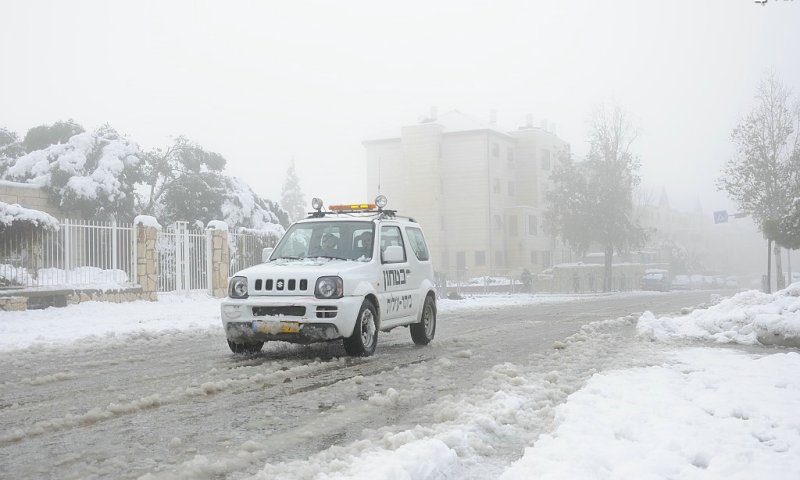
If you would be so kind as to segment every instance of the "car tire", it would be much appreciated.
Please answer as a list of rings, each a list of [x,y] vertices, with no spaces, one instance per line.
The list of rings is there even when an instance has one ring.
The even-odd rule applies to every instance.
[[[252,353],[256,353],[260,352],[265,342],[245,343],[235,343],[228,340],[227,342],[229,347],[233,353],[239,354]]]
[[[374,304],[368,300],[364,300],[357,316],[357,319],[352,334],[348,337],[344,338],[343,342],[346,353],[351,356],[369,356],[374,353],[377,345],[378,331],[378,319],[376,310]]]
[[[433,340],[436,328],[436,308],[434,300],[431,296],[427,296],[423,305],[423,309],[420,322],[412,324],[410,326],[411,337],[415,344],[420,345],[427,345]]]

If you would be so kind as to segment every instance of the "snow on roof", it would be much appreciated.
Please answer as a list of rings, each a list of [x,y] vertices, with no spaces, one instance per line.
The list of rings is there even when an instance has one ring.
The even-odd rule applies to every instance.
[[[479,121],[470,116],[463,113],[458,110],[451,110],[433,119],[427,119],[422,121],[416,125],[433,124],[443,126],[443,134],[447,134],[474,131],[490,131],[510,138],[514,138],[508,132],[491,123]],[[400,138],[400,129],[393,129],[390,131],[376,132],[368,136],[368,141],[398,139]]]
[[[54,230],[58,230],[59,226],[58,220],[46,213],[41,211],[23,207],[17,204],[9,204],[4,202],[0,202],[0,226],[8,227],[17,222],[27,222],[39,227]]]
[[[28,183],[10,181],[4,180],[0,180],[0,186],[7,187],[21,188],[25,188],[34,190],[38,190],[42,187],[39,185]]]
[[[444,127],[444,133],[452,133],[468,131],[489,130],[507,136],[511,137],[507,132],[497,127],[496,125],[479,121],[457,110],[452,110],[438,117],[433,121],[427,123],[434,123]]]

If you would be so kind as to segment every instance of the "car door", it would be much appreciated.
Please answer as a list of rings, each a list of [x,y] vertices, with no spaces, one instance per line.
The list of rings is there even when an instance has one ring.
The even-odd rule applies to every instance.
[[[409,261],[409,271],[406,278],[410,293],[413,297],[415,318],[417,318],[422,307],[427,293],[427,289],[422,289],[426,279],[433,280],[433,269],[428,248],[424,236],[420,227],[416,225],[406,225],[403,229],[406,236]]]
[[[409,287],[408,276],[411,272],[406,244],[399,225],[393,224],[382,224],[380,228],[380,236],[379,240],[380,250],[381,287],[379,295],[381,310],[381,329],[388,329],[404,323],[408,323],[405,319],[410,316],[414,315],[414,300]],[[390,249],[394,251],[390,254],[396,254],[396,258],[390,258],[386,252]],[[398,247],[402,249],[402,255],[397,255]]]

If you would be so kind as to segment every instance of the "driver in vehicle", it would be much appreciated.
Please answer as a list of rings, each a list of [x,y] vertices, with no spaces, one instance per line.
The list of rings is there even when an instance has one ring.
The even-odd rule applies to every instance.
[[[373,237],[371,232],[365,232],[359,235],[358,235],[356,243],[357,251],[363,256],[367,258],[372,258],[372,243]]]
[[[333,233],[327,233],[323,235],[321,242],[321,256],[329,256],[333,257],[337,256],[338,244],[338,239]]]

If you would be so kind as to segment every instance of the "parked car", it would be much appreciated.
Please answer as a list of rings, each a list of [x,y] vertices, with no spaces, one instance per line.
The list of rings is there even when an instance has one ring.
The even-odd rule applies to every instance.
[[[669,291],[671,287],[671,282],[668,271],[663,269],[649,269],[645,271],[645,275],[641,278],[640,285],[642,290]]]
[[[434,337],[436,325],[436,300],[433,267],[421,226],[412,219],[398,216],[391,210],[385,210],[385,197],[379,196],[375,204],[331,206],[329,211],[322,211],[322,200],[316,199],[311,203],[317,211],[291,225],[269,256],[267,262],[238,272],[230,279],[228,295],[221,305],[221,316],[229,347],[235,353],[259,352],[267,340],[306,343],[342,340],[347,354],[354,356],[368,356],[375,352],[379,332],[402,326],[409,327],[413,343],[426,346]]]
[[[690,276],[686,275],[676,275],[673,279],[671,283],[672,289],[677,290],[689,290],[692,288]]]

